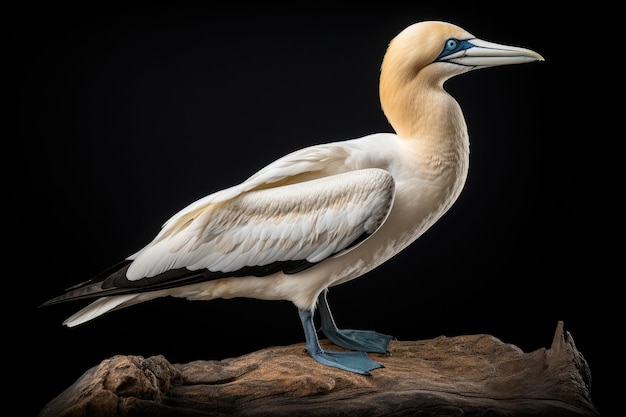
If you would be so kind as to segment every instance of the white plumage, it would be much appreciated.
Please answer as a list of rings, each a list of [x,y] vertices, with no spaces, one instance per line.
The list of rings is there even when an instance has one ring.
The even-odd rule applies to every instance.
[[[396,133],[379,133],[356,139],[312,146],[289,154],[266,166],[242,183],[207,196],[186,207],[167,221],[153,241],[119,265],[49,301],[46,305],[77,299],[98,298],[64,322],[68,326],[76,326],[108,312],[159,297],[170,296],[202,300],[237,297],[250,297],[268,300],[289,300],[297,306],[303,322],[309,353],[321,363],[364,374],[381,365],[367,358],[363,351],[386,352],[390,337],[373,332],[336,329],[324,296],[328,288],[363,275],[395,255],[418,238],[450,208],[463,188],[469,168],[469,142],[466,125],[459,105],[443,88],[444,82],[451,77],[479,68],[544,60],[539,54],[530,50],[482,41],[457,26],[442,22],[421,22],[406,28],[392,40],[382,63],[380,79],[380,97],[383,110]],[[357,352],[341,355],[320,348],[311,321],[319,300],[322,307],[322,330],[335,343]]]
[[[362,169],[324,177],[301,183],[244,192],[236,195],[226,201],[206,203],[190,213],[177,216],[168,221],[153,243],[129,258],[134,260],[127,272],[128,280],[134,280],[154,276],[169,269],[186,268],[193,270],[206,269],[215,272],[233,272],[249,266],[266,265],[275,262],[304,259],[312,263],[318,263],[331,255],[342,251],[364,233],[373,233],[384,220],[393,200],[394,192],[393,177],[382,169]]]

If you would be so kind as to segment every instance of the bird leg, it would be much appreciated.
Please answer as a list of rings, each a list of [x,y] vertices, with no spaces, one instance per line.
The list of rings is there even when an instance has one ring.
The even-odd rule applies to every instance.
[[[313,320],[313,312],[309,310],[303,310],[299,309],[299,314],[304,330],[306,341],[306,350],[312,358],[321,364],[352,372],[364,375],[370,375],[369,370],[383,367],[383,365],[370,359],[365,352],[360,351],[356,352],[348,352],[328,350],[323,349],[319,343]]]
[[[327,288],[319,297],[319,309],[321,321],[321,330],[328,339],[337,345],[347,349],[366,352],[389,353],[388,348],[393,337],[373,331],[365,330],[339,329],[336,325],[329,307],[327,297]]]

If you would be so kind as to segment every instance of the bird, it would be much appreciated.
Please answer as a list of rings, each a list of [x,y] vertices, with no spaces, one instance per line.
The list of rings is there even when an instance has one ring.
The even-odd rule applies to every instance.
[[[326,296],[331,288],[362,276],[397,255],[419,238],[449,210],[461,193],[468,177],[470,145],[467,124],[459,104],[443,85],[448,79],[478,69],[545,60],[534,50],[479,39],[456,24],[441,20],[415,22],[401,30],[389,41],[380,66],[379,81],[380,107],[392,130],[343,140],[314,144],[285,154],[251,175],[241,183],[214,192],[191,203],[165,221],[152,240],[135,253],[88,280],[68,288],[58,296],[39,305],[46,306],[86,299],[88,304],[63,322],[68,327],[78,326],[107,313],[166,296],[195,300],[227,299],[241,297],[269,300],[288,300],[296,307],[303,328],[306,353],[320,364],[363,375],[385,366],[369,357],[369,353],[388,354],[393,337],[376,331],[338,328]],[[320,346],[319,332],[340,349]],[[314,318],[317,312],[322,326],[316,328]]]

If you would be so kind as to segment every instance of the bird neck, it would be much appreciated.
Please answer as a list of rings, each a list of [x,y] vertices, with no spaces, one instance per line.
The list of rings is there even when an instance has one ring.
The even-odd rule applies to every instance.
[[[467,129],[461,108],[454,98],[443,89],[443,79],[436,82],[430,81],[437,78],[429,76],[425,68],[417,75],[399,71],[388,70],[383,66],[380,82],[380,98],[382,110],[396,133],[404,139],[419,139],[430,138],[434,140],[440,140],[448,138],[454,141],[467,137]]]
[[[438,74],[430,73],[428,68],[424,68],[417,74],[393,68],[389,65],[383,65],[381,73],[380,88],[380,98],[383,111],[399,138],[403,139],[412,153],[412,157],[426,164],[431,165],[434,172],[440,172],[448,168],[453,170],[452,177],[464,178],[467,173],[469,161],[469,138],[463,113],[457,101],[443,89],[445,78]]]

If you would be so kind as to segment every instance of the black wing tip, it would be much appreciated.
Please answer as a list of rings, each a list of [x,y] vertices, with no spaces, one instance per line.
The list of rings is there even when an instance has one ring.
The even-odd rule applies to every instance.
[[[81,291],[75,290],[69,290],[69,292],[46,301],[38,306],[38,308],[42,308],[54,305],[85,298],[88,295]],[[70,288],[79,288],[77,285]]]
[[[40,308],[73,301],[124,294],[160,290],[228,277],[237,277],[250,276],[263,277],[281,271],[287,274],[294,274],[309,268],[316,264],[303,260],[279,261],[263,266],[244,267],[237,271],[229,272],[211,272],[207,270],[192,271],[185,268],[181,268],[170,270],[153,277],[132,281],[128,281],[125,277],[125,273],[131,261],[126,260],[104,271],[93,278],[67,288],[64,293],[39,305]]]
[[[63,299],[66,297],[62,296],[59,296],[46,301],[38,305],[38,308],[42,308],[50,306],[61,303],[68,300]]]
[[[61,295],[48,300],[40,304],[37,308],[42,308],[82,298],[84,298],[85,294],[84,288],[92,284],[92,280],[88,280],[70,287],[65,290],[65,293]]]
[[[63,294],[61,295],[46,301],[38,306],[40,308],[54,305],[66,302],[89,298],[93,298],[105,295],[102,291],[106,285],[105,282],[111,275],[125,270],[132,261],[128,260],[124,260],[106,269],[90,279],[71,286],[65,289]]]

